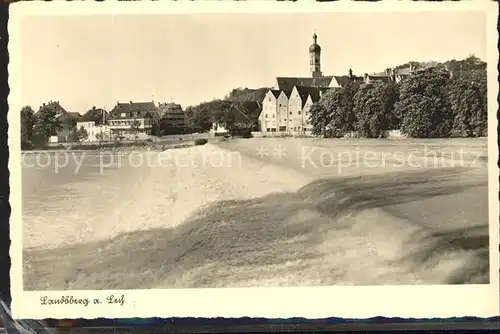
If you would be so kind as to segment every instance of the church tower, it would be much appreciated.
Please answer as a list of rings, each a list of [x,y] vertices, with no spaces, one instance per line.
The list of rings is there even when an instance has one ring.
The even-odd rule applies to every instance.
[[[311,76],[314,77],[322,77],[321,68],[320,57],[321,59],[321,48],[317,43],[317,37],[316,33],[314,33],[313,38],[313,43],[310,47],[309,49],[310,57],[310,68]]]

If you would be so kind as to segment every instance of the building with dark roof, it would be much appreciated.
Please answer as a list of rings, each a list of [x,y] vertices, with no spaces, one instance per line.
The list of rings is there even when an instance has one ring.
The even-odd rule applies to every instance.
[[[176,134],[183,133],[186,128],[186,119],[185,114],[180,104],[172,103],[158,103],[159,114],[161,121],[161,127],[165,135],[172,134]]]
[[[262,102],[262,110],[258,120],[260,131],[266,132],[285,131],[311,131],[311,126],[309,121],[310,115],[310,110],[315,102],[319,101],[323,93],[332,88],[345,87],[352,83],[366,83],[379,81],[384,82],[399,82],[414,71],[412,64],[410,68],[394,69],[389,69],[380,73],[366,74],[362,76],[353,75],[352,69],[349,69],[348,75],[337,75],[323,76],[321,69],[321,48],[317,41],[318,36],[314,33],[313,38],[313,44],[309,47],[310,69],[310,77],[277,77],[277,89],[270,89]]]
[[[261,112],[258,118],[258,122],[260,131],[270,132],[283,131],[287,131],[288,117],[288,104],[291,91],[277,90],[269,90],[265,96],[261,104],[262,107]]]
[[[39,117],[48,112],[52,113],[56,117],[54,118],[60,122],[61,128],[53,133],[50,138],[49,137],[50,142],[66,142],[71,132],[75,127],[77,122],[81,117],[80,113],[76,112],[69,112],[61,105],[59,101],[50,101],[50,102],[42,104],[34,115],[35,117]]]
[[[43,103],[35,114],[36,115],[40,116],[42,114],[41,113],[49,111],[53,112],[56,116],[56,117],[60,115],[65,114],[69,111],[62,107],[59,101],[50,101],[47,103]]]
[[[364,74],[363,83],[376,82],[393,82],[397,83],[412,74],[415,70],[414,66],[410,63],[409,67],[397,69],[395,68],[389,68],[382,72],[374,73],[370,74],[366,73]]]
[[[277,83],[279,90],[283,90],[286,91],[291,92],[294,86],[324,87],[325,88],[330,86],[332,82],[333,76],[326,76],[324,77],[277,77]]]
[[[262,109],[262,105],[257,101],[227,101],[226,99],[225,103],[228,110],[232,117],[230,117],[231,123],[229,127],[225,124],[221,124],[218,122],[213,122],[211,132],[217,134],[227,133],[230,130],[233,135],[241,135],[248,134],[252,131],[258,131],[258,119]]]
[[[86,142],[109,141],[111,140],[111,135],[109,127],[106,125],[108,114],[104,109],[93,107],[89,110],[78,120],[77,125],[77,129],[83,128],[87,133],[87,137],[85,140]]]
[[[104,109],[93,106],[93,107],[84,114],[78,121],[78,123],[83,122],[94,122],[95,125],[101,125],[106,123],[108,114]]]
[[[322,88],[314,87],[295,86],[290,95],[288,107],[288,118],[287,131],[300,132],[307,132],[313,130],[309,120],[310,116],[310,111],[314,103],[318,102],[322,94]]]
[[[129,103],[120,103],[119,101],[109,113],[108,120],[108,124],[112,137],[135,137],[135,135],[139,135],[141,137],[150,134],[154,124],[158,122],[159,116],[159,111],[154,102],[135,102],[129,101]],[[137,128],[133,126],[137,124]]]
[[[309,111],[313,103],[318,101],[323,93],[331,88],[338,87],[343,87],[354,81],[359,82],[363,81],[362,77],[354,76],[349,69],[349,75],[339,76],[323,76],[321,69],[321,48],[317,41],[317,35],[313,34],[313,44],[309,47],[310,67],[310,77],[277,77],[277,89],[270,89],[262,102],[262,111],[258,121],[260,130],[265,132],[288,131],[307,131],[311,128],[308,121]]]

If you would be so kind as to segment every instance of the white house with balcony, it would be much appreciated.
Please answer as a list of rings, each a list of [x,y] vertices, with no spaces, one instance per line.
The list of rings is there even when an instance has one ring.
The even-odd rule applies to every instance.
[[[154,102],[143,102],[135,103],[131,101],[128,103],[117,103],[110,113],[107,124],[110,130],[111,135],[113,139],[118,138],[122,138],[133,139],[137,135],[138,138],[147,138],[151,133],[153,126],[158,120],[159,111]],[[134,126],[135,123],[137,127]]]

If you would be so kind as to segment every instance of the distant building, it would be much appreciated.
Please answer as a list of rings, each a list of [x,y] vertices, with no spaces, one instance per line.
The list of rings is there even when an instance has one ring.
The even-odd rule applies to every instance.
[[[102,108],[97,108],[94,106],[81,117],[77,123],[77,128],[79,129],[82,127],[87,131],[88,137],[85,141],[88,142],[107,141],[111,141],[111,132],[108,126],[106,125],[108,113]]]
[[[309,121],[311,105],[318,101],[323,93],[331,88],[344,87],[352,82],[363,82],[363,77],[354,76],[351,69],[348,75],[338,76],[323,76],[321,69],[321,48],[317,42],[317,35],[313,34],[313,44],[309,47],[310,65],[310,77],[277,77],[277,89],[270,89],[262,102],[262,110],[259,116],[258,121],[260,131],[266,132],[287,131],[310,131],[312,128]]]
[[[257,131],[259,127],[258,122],[258,118],[262,109],[261,103],[254,101],[231,101],[231,114],[232,112],[231,123],[228,127],[226,124],[221,124],[216,122],[212,123],[211,133],[219,134],[223,134],[231,132],[234,135],[242,135],[249,134],[253,131]]]
[[[310,116],[310,111],[314,102],[319,101],[321,94],[319,89],[315,87],[307,87],[295,86],[290,95],[288,107],[289,116],[288,123],[288,131],[296,131],[303,132],[313,130],[309,120]]]
[[[226,134],[229,132],[224,125],[219,124],[215,122],[211,124],[213,125],[212,126],[209,132],[217,135],[218,134]]]
[[[376,81],[388,83],[389,82],[393,82],[398,83],[405,78],[414,73],[415,69],[412,63],[408,66],[410,67],[397,69],[395,68],[389,68],[382,72],[370,74],[366,73],[364,74],[363,83],[377,82]]]
[[[262,102],[262,111],[258,118],[259,128],[265,131],[269,132],[282,131],[286,131],[286,128],[288,120],[288,100],[289,96],[284,91],[278,90],[269,90],[265,96]]]
[[[162,130],[168,135],[170,131],[175,133],[175,134],[184,132],[186,127],[186,119],[185,114],[180,104],[172,103],[158,103],[159,114],[161,119]]]
[[[41,116],[43,112],[52,111],[55,115],[55,119],[60,122],[61,128],[57,131],[51,134],[49,141],[54,143],[57,142],[66,142],[70,133],[75,127],[77,122],[81,116],[78,112],[69,112],[57,101],[51,101],[48,103],[44,103],[40,106],[38,111],[35,113],[35,117]]]
[[[261,112],[262,108],[262,103],[255,101],[232,101],[232,109],[234,117],[233,133],[237,135],[241,135],[247,133],[258,130],[258,118]]]
[[[137,132],[132,128],[132,124],[137,121],[139,125],[137,133],[140,137],[151,134],[152,127],[159,120],[159,111],[154,102],[134,102],[130,101],[129,103],[123,103],[117,102],[114,108],[110,111],[108,119],[108,125],[112,138],[121,137],[134,138]]]

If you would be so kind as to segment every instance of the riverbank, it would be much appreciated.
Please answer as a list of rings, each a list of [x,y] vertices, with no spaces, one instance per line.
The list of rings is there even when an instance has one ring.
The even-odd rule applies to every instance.
[[[189,148],[195,145],[194,141],[180,143],[170,144],[146,143],[127,144],[91,145],[79,145],[64,147],[49,147],[31,150],[21,150],[23,154],[49,153],[72,152],[86,152],[90,151],[103,152],[129,152],[146,151],[161,152],[170,149]]]

